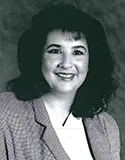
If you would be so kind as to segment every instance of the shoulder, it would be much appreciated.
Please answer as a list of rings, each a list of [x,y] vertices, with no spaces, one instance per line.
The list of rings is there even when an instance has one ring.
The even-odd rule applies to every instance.
[[[97,118],[97,120],[98,118],[105,129],[114,130],[119,130],[117,124],[115,120],[109,113],[105,112],[101,113],[96,116]]]
[[[13,92],[4,92],[0,94],[0,104],[6,104],[6,102],[11,102],[12,100],[12,102],[16,100],[17,101],[18,101]]]
[[[116,143],[120,141],[119,140],[120,135],[118,126],[115,120],[109,113],[105,112],[102,112],[104,113],[99,113],[101,114],[97,115],[98,120],[99,120],[101,125],[102,125],[104,131],[107,136],[108,138],[109,136],[109,140],[115,142],[114,139],[115,137]]]
[[[87,118],[85,119],[85,123],[90,132],[92,131],[90,130],[94,130],[93,129],[97,131],[98,133],[103,135],[106,136],[111,143],[111,145],[114,145],[114,147],[116,143],[118,145],[120,142],[120,138],[119,140],[120,135],[118,126],[115,120],[110,114],[106,112],[103,112],[99,114],[94,116],[93,118]]]
[[[6,111],[10,112],[15,110],[16,108],[16,111],[19,107],[20,106],[24,105],[23,104],[23,101],[18,100],[15,96],[14,93],[10,92],[5,92],[1,94],[0,95],[0,111],[1,113],[5,111]]]
[[[32,116],[32,108],[29,101],[22,101],[17,99],[15,95],[11,92],[5,92],[1,94],[0,95],[0,123],[2,126],[8,124],[6,125],[11,125],[13,123],[17,121],[19,121],[23,119],[25,119],[25,117],[30,117],[31,114]]]
[[[120,141],[120,134],[118,126],[114,118],[109,114],[105,112],[105,113],[100,114],[99,116],[102,122],[105,133],[110,144],[111,149],[110,150],[112,157],[114,160],[116,159],[119,160],[120,158],[120,150],[121,146]]]
[[[114,160],[119,160],[120,154],[120,135],[118,126],[115,120],[111,115],[106,112],[103,112],[99,114],[94,116],[93,118],[87,118],[85,123],[86,123],[87,128],[89,128],[89,132],[91,133],[93,129],[94,131],[97,135],[96,134],[97,138],[100,134],[104,139],[104,136],[107,140],[110,146],[110,152]],[[93,133],[90,135],[94,136]]]
[[[87,119],[87,124],[91,124],[91,126],[93,126],[98,130],[103,133],[108,137],[111,139],[114,139],[114,137],[117,137],[118,140],[119,134],[119,129],[117,124],[115,120],[110,114],[106,112],[102,112],[102,113],[96,115],[92,118]]]
[[[96,115],[92,118],[85,118],[85,122],[88,127],[91,126],[93,126],[97,128],[97,129],[101,127],[101,129],[102,127],[104,131],[109,130],[114,131],[112,130],[118,131],[119,130],[116,122],[112,116],[108,113],[107,112],[103,112],[101,113]]]

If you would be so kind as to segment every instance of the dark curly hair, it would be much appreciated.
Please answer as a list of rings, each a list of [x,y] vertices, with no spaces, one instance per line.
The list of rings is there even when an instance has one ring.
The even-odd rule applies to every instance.
[[[74,101],[71,107],[71,111],[74,116],[87,117],[93,117],[94,115],[106,110],[109,102],[113,93],[115,93],[116,85],[114,75],[114,62],[110,51],[107,42],[103,27],[100,22],[86,13],[70,5],[52,5],[48,6],[42,10],[32,18],[30,27],[22,34],[18,42],[18,51],[17,49],[18,56],[18,66],[21,73],[20,76],[8,82],[8,90],[14,92],[17,98],[24,101],[31,100],[38,98],[44,93],[49,92],[49,87],[46,81],[43,76],[41,69],[42,64],[42,50],[44,45],[46,41],[46,37],[49,32],[54,30],[59,29],[65,32],[77,33],[76,39],[80,38],[81,33],[85,36],[88,44],[89,52],[89,71],[86,78],[84,82],[78,90]]]

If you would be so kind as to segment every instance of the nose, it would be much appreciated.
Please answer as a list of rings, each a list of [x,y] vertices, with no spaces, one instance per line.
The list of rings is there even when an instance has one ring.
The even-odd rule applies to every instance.
[[[67,69],[72,68],[73,64],[72,57],[70,54],[66,53],[64,53],[63,55],[62,53],[61,61],[59,65],[59,67],[64,68],[62,69]]]

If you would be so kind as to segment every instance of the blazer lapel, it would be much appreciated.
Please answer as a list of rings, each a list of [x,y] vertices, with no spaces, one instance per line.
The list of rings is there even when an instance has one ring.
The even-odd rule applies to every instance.
[[[50,121],[49,116],[47,112],[41,97],[41,98],[33,100],[33,107],[35,115],[35,119],[38,124],[42,127],[40,135],[41,137],[41,143],[44,143],[47,147],[49,151],[53,154],[53,157],[57,160],[70,160],[70,159],[64,150],[62,146]],[[86,133],[87,138],[90,149],[90,151],[92,154],[94,160],[111,160],[110,147],[110,143],[109,143],[105,128],[104,127],[98,115],[97,115],[93,117],[95,118],[84,118],[83,121],[84,126]],[[44,127],[44,131],[43,129]]]
[[[60,160],[70,160],[70,159],[66,153],[61,145],[59,140],[53,127],[50,121],[49,116],[47,112],[43,102],[42,97],[38,99],[35,99],[33,102],[33,106],[35,114],[35,119],[37,123],[38,123],[44,127],[44,132],[42,131],[41,135],[41,139],[45,144],[48,148],[55,158],[55,159]]]

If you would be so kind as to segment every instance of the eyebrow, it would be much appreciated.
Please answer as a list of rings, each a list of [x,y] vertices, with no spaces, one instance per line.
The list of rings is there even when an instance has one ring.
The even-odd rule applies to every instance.
[[[57,44],[56,44],[52,44],[50,45],[45,49],[48,49],[52,47],[56,47],[60,48],[62,46]]]
[[[61,48],[61,45],[56,44],[52,44],[50,45],[45,49],[48,49],[52,47],[56,47]],[[73,48],[78,49],[78,48],[82,48],[86,51],[87,51],[86,47],[85,47],[81,45],[77,45],[79,46],[73,46]]]
[[[86,47],[85,47],[81,45],[77,46],[75,46],[72,48],[79,49],[77,48],[82,48],[86,51],[87,51]]]

